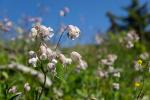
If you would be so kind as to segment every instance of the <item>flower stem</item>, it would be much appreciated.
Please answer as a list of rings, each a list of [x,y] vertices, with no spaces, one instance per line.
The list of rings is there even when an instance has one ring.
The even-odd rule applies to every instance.
[[[55,51],[56,51],[59,45],[61,39],[66,30],[66,27],[65,29],[61,34],[61,36],[60,36],[58,41],[56,45]]]
[[[41,92],[40,92],[38,100],[40,100],[44,90],[46,82],[46,73],[48,72],[45,72],[42,66],[42,61],[41,64],[41,69],[44,75],[44,81]]]

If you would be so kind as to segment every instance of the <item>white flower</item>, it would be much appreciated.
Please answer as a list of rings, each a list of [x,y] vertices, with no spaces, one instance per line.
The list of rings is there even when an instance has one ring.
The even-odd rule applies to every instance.
[[[73,51],[74,52],[71,52],[70,56],[71,54],[71,59],[75,62],[79,62],[82,58],[82,56],[77,52]]]
[[[47,50],[46,46],[42,45],[40,46],[40,50],[41,56],[40,54],[40,59],[45,60],[47,59],[47,53],[46,55],[47,51]]]
[[[55,64],[50,62],[50,63],[47,64],[48,69],[52,74],[56,75],[56,69]]]
[[[37,37],[45,40],[49,39],[54,35],[53,30],[51,27],[47,27],[43,25],[38,24],[36,25],[31,29],[31,33],[34,39],[34,37]]]
[[[117,90],[121,89],[120,88],[120,84],[118,83],[113,83],[113,88]]]
[[[126,48],[130,48],[134,47],[134,45],[132,41],[128,41],[126,45]]]
[[[72,60],[70,58],[66,58],[63,54],[59,54],[59,59],[63,65],[64,66],[68,65],[66,64],[71,64]]]
[[[37,31],[34,27],[32,28],[31,29],[31,33],[32,37],[36,37],[38,35]]]
[[[29,51],[29,56],[31,57],[35,56],[35,52],[33,51]]]
[[[67,33],[68,37],[72,39],[73,40],[79,37],[80,33],[80,29],[76,26],[70,25],[69,24],[67,28],[68,34]]]
[[[52,61],[51,62],[55,64],[59,63],[58,62],[56,59],[52,59]]]
[[[98,70],[97,73],[99,77],[103,78],[107,78],[108,76],[108,72],[106,71]]]
[[[65,17],[65,12],[62,10],[60,10],[59,15],[63,17],[64,15]]]
[[[79,61],[79,66],[78,64],[77,68],[85,70],[88,66],[86,62],[82,60]]]
[[[145,52],[141,54],[140,53],[140,58],[143,60],[145,60],[149,58],[149,53]]]
[[[29,92],[31,88],[30,87],[29,83],[25,83],[24,86],[24,90],[28,92],[28,90]]]
[[[36,67],[36,64],[38,60],[38,58],[37,57],[33,58],[35,57],[31,58],[28,60],[28,63],[33,65],[33,67]]]
[[[120,72],[117,72],[113,73],[113,75],[114,77],[118,77],[119,79],[120,75],[121,77]]]
[[[17,91],[17,87],[16,86],[12,86],[8,91],[10,93],[16,93]]]
[[[47,53],[46,53],[49,61],[52,61],[55,57],[56,59],[57,53],[53,51],[49,48],[47,48]]]

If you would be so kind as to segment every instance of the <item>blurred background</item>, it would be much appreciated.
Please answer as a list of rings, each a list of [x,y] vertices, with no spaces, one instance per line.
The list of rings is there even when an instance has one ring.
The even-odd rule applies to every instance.
[[[34,22],[35,21],[40,21],[44,24],[53,28],[54,28],[56,34],[57,34],[60,27],[66,24],[73,24],[81,28],[81,38],[72,44],[88,44],[95,43],[95,35],[98,34],[104,34],[108,31],[110,31],[109,28],[111,27],[112,23],[115,24],[109,19],[114,18],[117,24],[118,23],[122,25],[126,24],[128,22],[123,22],[119,21],[120,19],[115,16],[124,17],[130,16],[130,11],[126,9],[133,4],[131,2],[136,0],[87,0],[81,0],[83,1],[77,0],[12,0],[1,0],[0,3],[0,20],[3,21],[5,17],[6,18],[13,22],[13,25],[16,26],[25,27],[27,31]],[[143,15],[145,12],[145,10],[149,10],[146,12],[149,12],[150,6],[150,1],[148,0],[139,0],[137,7],[142,7],[143,4],[146,7],[141,8]],[[9,37],[10,38],[16,37],[16,33],[14,31],[4,36],[5,38]],[[63,45],[68,45],[68,42],[64,42]],[[134,10],[134,7],[130,8]],[[114,16],[110,16],[112,15],[116,15]]]
[[[150,100],[150,44],[150,0],[0,0],[0,100],[14,100],[14,98],[21,98],[21,100],[37,100],[37,96],[40,92],[43,85],[41,79],[43,69],[42,71],[39,67],[34,68],[29,61],[32,57],[30,59],[29,51],[33,50],[32,54],[34,50],[37,54],[33,53],[36,60],[42,54],[39,47],[46,45],[46,52],[51,49],[55,53],[65,54],[61,58],[72,60],[71,55],[72,51],[76,51],[80,59],[78,63],[74,62],[64,67],[60,59],[55,59],[59,61],[54,68],[56,72],[56,77],[49,68],[47,63],[52,62],[47,59],[42,61],[45,70],[48,70],[47,75],[48,81],[49,79],[48,87],[43,88],[43,93],[40,100],[136,100]],[[54,36],[47,42],[46,40],[44,45],[37,40],[36,42],[31,36],[31,29],[36,23],[41,23],[41,24],[54,29]],[[56,44],[59,38],[63,32],[66,26],[71,24],[78,27],[81,31],[79,38],[73,40],[69,39],[66,31],[57,47]],[[32,88],[25,92],[24,84]],[[41,63],[35,61],[36,66],[41,66]],[[35,72],[40,74],[40,79],[35,74]],[[55,58],[60,58],[58,54]],[[58,47],[58,50],[54,49]]]

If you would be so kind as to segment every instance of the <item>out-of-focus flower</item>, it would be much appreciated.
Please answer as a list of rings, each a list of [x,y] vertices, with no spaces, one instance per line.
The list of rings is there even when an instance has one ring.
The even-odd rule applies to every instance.
[[[46,46],[42,45],[40,47],[40,54],[41,52],[40,59],[42,60],[46,60],[47,59],[47,55],[46,52],[47,54],[47,50]]]
[[[103,71],[99,69],[97,72],[98,76],[102,78],[107,78],[108,76],[108,72],[107,71]]]
[[[134,47],[134,46],[133,42],[129,41],[128,41],[126,45],[126,48],[130,48]]]
[[[61,16],[65,16],[65,12],[62,10],[60,10],[59,15]]]
[[[63,54],[59,54],[59,57],[58,57],[61,62],[63,65],[64,66],[68,65],[66,64],[71,64],[72,60],[70,58],[66,58]]]
[[[29,58],[28,63],[32,65],[34,67],[36,67],[36,64],[38,60],[38,58],[35,52],[33,51],[29,51]]]
[[[71,52],[70,56],[71,54],[71,59],[75,62],[79,62],[80,60],[81,58],[82,60],[82,56],[77,52],[73,51],[74,52]]]
[[[50,39],[53,35],[54,35],[53,30],[51,27],[47,27],[43,25],[37,24],[34,26],[33,27],[31,30],[31,33],[33,38],[37,37],[42,39],[43,41],[43,39],[46,40]]]
[[[10,93],[16,93],[17,91],[17,87],[16,86],[12,86],[8,91]]]
[[[83,60],[80,60],[78,66],[77,64],[77,69],[81,69],[84,70],[88,67],[87,63]]]
[[[47,57],[50,62],[55,58],[56,58],[57,54],[54,50],[53,52],[50,48],[47,48],[47,54],[46,52],[47,56]]]
[[[61,11],[60,9],[59,15],[62,17],[66,16],[70,11],[71,10],[67,7],[64,7]]]
[[[59,89],[58,90],[55,86],[53,89],[53,90],[56,95],[60,97],[64,96],[63,95],[63,91]]]
[[[103,43],[104,41],[104,39],[100,36],[97,34],[96,33],[95,39],[97,44],[99,45]]]
[[[140,87],[141,86],[140,82],[135,82],[134,85],[136,87]]]
[[[28,90],[29,92],[31,88],[29,84],[29,83],[25,83],[24,86],[24,90],[28,92]]]
[[[50,62],[50,63],[47,64],[48,70],[54,75],[56,75],[56,69],[55,64]]]
[[[32,64],[33,67],[36,67],[36,64],[38,60],[37,56],[36,58],[30,58],[28,61],[29,64]]]
[[[142,65],[142,62],[144,62],[140,59],[136,62],[140,65]]]
[[[120,76],[120,72],[116,72],[112,74],[114,75],[112,76],[120,78],[121,74]]]
[[[1,23],[0,21],[0,30],[4,32],[6,32],[10,31],[13,25],[12,20],[11,22],[8,18],[4,18],[2,21]]]
[[[80,33],[80,30],[77,26],[69,25],[68,24],[67,29],[68,34],[67,34],[69,38],[71,38],[73,40],[79,37]]]
[[[117,90],[121,89],[120,88],[120,84],[118,83],[113,83],[113,88]]]
[[[145,52],[141,54],[140,53],[140,58],[143,60],[147,60],[149,57],[149,53]]]
[[[134,30],[130,30],[132,31],[129,31],[126,35],[124,39],[126,43],[126,47],[129,48],[130,48],[134,47],[134,43],[138,41],[139,41],[139,37],[135,31]]]
[[[105,65],[112,66],[117,59],[117,55],[113,54],[108,54],[106,59],[101,59],[101,63]]]

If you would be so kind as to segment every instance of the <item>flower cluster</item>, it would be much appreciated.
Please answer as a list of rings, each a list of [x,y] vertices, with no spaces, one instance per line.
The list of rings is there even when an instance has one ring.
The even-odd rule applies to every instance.
[[[47,69],[51,71],[55,76],[56,74],[56,64],[57,64],[59,60],[61,64],[65,67],[67,65],[72,63],[72,61],[77,62],[78,65],[77,66],[78,69],[82,69],[85,70],[87,66],[87,63],[83,60],[82,59],[81,55],[78,53],[74,51],[70,53],[71,58],[65,57],[65,55],[61,53],[56,51],[57,46],[55,49],[55,50],[50,49],[45,42],[45,39],[49,39],[54,35],[53,30],[52,28],[44,26],[45,25],[36,24],[38,25],[33,26],[32,30],[31,28],[31,33],[33,38],[38,39],[36,38],[40,39],[40,43],[38,53],[37,51],[37,55],[34,51],[30,51],[29,54],[29,64],[32,64],[35,68],[37,65],[37,61],[41,61],[40,62],[45,60],[48,61],[47,65]],[[80,33],[80,29],[76,26],[70,25],[68,25],[64,31],[66,31],[68,35],[68,37],[72,39],[73,40],[78,37],[79,37]]]
[[[86,62],[83,60],[82,61],[82,57],[78,52],[72,51],[74,52],[70,52],[72,53],[70,54],[73,61],[77,63],[77,70],[80,71],[81,69],[85,70],[88,66]]]
[[[32,37],[36,38],[35,37],[42,39],[40,40],[48,40],[49,39],[54,35],[53,30],[51,27],[47,27],[38,23],[32,27],[31,32]]]
[[[7,18],[3,18],[5,19],[1,22],[0,23],[0,30],[4,32],[8,32],[12,27],[13,25],[12,21],[11,21]]]
[[[62,17],[66,16],[70,11],[71,10],[67,7],[64,7],[61,11],[60,9],[59,15]]]
[[[17,88],[18,87],[14,85],[14,87],[13,85],[10,89],[9,87],[8,93],[13,93],[11,94],[20,93],[22,92],[18,92]],[[24,92],[29,92],[31,88],[28,82],[24,84]]]
[[[126,45],[127,48],[131,48],[134,47],[134,43],[138,41],[139,41],[140,38],[139,37],[135,31],[133,30],[132,30],[128,32],[124,38]]]
[[[113,67],[115,62],[117,59],[117,55],[113,54],[108,54],[106,58],[105,59],[101,59],[100,65],[101,63],[101,68],[98,68],[97,72],[98,76],[100,76],[102,78],[108,78],[109,76],[110,75],[114,77],[115,78],[120,78],[121,76],[120,72],[121,70],[122,69],[118,69]],[[118,90],[120,86],[119,87],[119,83],[115,82],[112,84],[112,86],[113,88],[117,90]]]
[[[67,27],[68,34],[67,34],[69,38],[73,40],[79,37],[80,33],[80,30],[77,26],[69,25]]]

